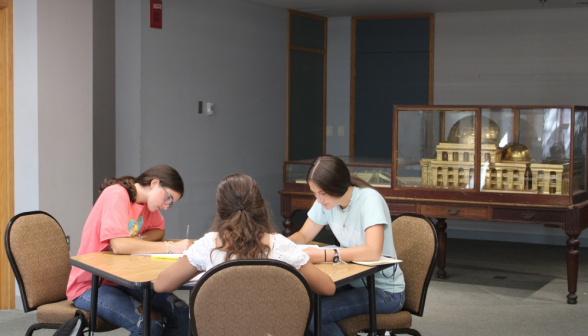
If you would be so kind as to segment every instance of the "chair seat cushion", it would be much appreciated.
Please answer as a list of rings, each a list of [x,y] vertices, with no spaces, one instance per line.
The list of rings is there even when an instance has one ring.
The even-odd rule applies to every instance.
[[[72,301],[65,300],[54,303],[47,304],[37,307],[37,319],[38,323],[57,324],[62,324],[75,316],[75,312],[78,308],[74,305]],[[97,325],[96,331],[107,331],[117,329],[119,327],[108,322],[97,316],[96,327]],[[82,310],[89,324],[89,312]]]
[[[412,324],[412,315],[407,311],[402,311],[392,314],[377,314],[377,329],[380,330],[386,329],[386,330],[410,328]],[[363,314],[350,317],[346,319],[336,322],[345,335],[356,335],[359,331],[369,329],[369,314]]]

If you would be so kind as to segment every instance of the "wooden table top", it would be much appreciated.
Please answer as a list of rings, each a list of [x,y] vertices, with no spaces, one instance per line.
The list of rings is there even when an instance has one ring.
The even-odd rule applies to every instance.
[[[137,287],[143,288],[147,284],[156,279],[158,274],[178,260],[172,259],[168,259],[152,258],[148,256],[128,255],[116,255],[109,251],[104,251],[77,256],[70,257],[70,261],[71,265],[81,268],[92,273],[126,286]]]
[[[149,285],[151,281],[155,280],[162,271],[177,261],[174,259],[168,259],[152,258],[148,256],[128,255],[116,255],[109,251],[105,251],[70,257],[70,262],[72,266],[78,267],[109,280],[113,281],[125,286],[133,288],[144,288]],[[391,266],[389,265],[374,267],[360,265],[351,263],[334,265],[330,263],[315,264],[315,266],[330,276],[338,287],[374,273],[381,269]]]

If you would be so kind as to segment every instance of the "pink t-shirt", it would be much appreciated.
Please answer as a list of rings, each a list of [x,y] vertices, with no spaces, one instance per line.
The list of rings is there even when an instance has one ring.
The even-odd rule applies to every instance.
[[[121,185],[117,184],[108,187],[102,192],[90,213],[83,230],[81,244],[77,255],[81,255],[101,251],[110,250],[110,238],[133,237],[139,233],[154,229],[164,229],[164,220],[159,211],[150,212],[146,204],[131,203],[127,191]],[[68,300],[73,300],[91,288],[92,274],[72,266],[66,293]],[[116,283],[105,280],[102,285],[116,286]]]

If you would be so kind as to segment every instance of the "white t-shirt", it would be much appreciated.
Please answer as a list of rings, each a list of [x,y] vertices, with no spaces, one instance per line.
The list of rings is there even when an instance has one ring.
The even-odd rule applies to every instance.
[[[365,230],[373,225],[384,224],[384,244],[382,254],[396,257],[391,226],[391,219],[388,207],[385,200],[377,190],[370,188],[363,188],[353,187],[350,203],[346,209],[340,210],[338,206],[330,210],[326,210],[323,205],[316,201],[308,213],[308,217],[314,222],[320,225],[329,225],[333,233],[343,248],[365,245]],[[403,274],[399,266],[393,266],[375,274],[376,287],[392,293],[404,292],[405,286]],[[363,281],[359,280],[349,284],[355,287],[364,287]]]
[[[199,270],[203,271],[207,271],[213,267],[225,261],[226,255],[225,251],[215,250],[216,244],[217,232],[209,232],[191,246],[183,254],[187,256],[189,262]],[[293,242],[282,235],[277,233],[270,235],[270,251],[267,258],[281,261],[291,265],[298,269],[309,261],[309,256]],[[193,280],[198,280],[205,274],[200,272]]]

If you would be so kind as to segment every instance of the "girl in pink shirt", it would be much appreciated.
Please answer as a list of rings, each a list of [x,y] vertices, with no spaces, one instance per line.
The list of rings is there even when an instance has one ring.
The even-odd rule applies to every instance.
[[[101,187],[101,193],[89,215],[83,230],[81,244],[77,255],[110,250],[115,254],[156,253],[181,253],[192,244],[188,239],[173,243],[161,241],[165,235],[164,219],[159,211],[168,209],[183,196],[184,186],[182,178],[174,168],[160,164],[149,169],[136,178],[129,176],[123,176],[105,181]],[[134,335],[142,335],[143,330],[142,309],[142,291],[127,288],[105,280],[99,290],[97,315],[105,320],[128,330]],[[188,305],[171,293],[155,293],[151,300],[151,335],[187,335],[189,322]],[[67,289],[67,297],[79,308],[90,311],[91,287],[92,274],[72,266]]]

